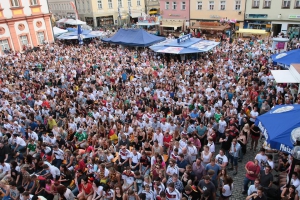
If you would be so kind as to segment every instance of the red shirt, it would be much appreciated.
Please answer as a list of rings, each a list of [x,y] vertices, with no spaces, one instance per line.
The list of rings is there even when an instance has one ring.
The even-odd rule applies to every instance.
[[[170,134],[168,137],[164,136],[163,141],[164,146],[169,147],[169,146],[170,145],[165,143],[170,143],[171,139],[172,141],[172,137]]]
[[[91,183],[87,183],[86,187],[83,186],[83,184],[79,184],[81,185],[80,189],[81,187],[82,191],[86,192],[84,193],[86,194],[90,194],[92,190],[92,184]]]
[[[247,171],[251,171],[255,173],[253,174],[246,173],[246,177],[251,180],[253,181],[257,178],[260,171],[260,167],[257,165],[256,167],[253,161],[249,161],[248,163],[247,161],[246,168],[249,170]]]
[[[75,170],[82,170],[84,173],[86,166],[84,160],[83,159],[79,161],[77,167],[76,165]]]

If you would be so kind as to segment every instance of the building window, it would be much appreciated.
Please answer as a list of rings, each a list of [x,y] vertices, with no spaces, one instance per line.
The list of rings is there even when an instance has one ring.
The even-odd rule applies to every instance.
[[[21,45],[28,45],[28,40],[26,35],[22,36],[20,36],[20,41]]]
[[[102,0],[98,0],[97,4],[98,6],[98,10],[102,9]]]
[[[118,0],[118,7],[122,8],[122,0]]]
[[[176,10],[177,4],[176,2],[173,2],[172,7],[173,10]]]
[[[19,1],[20,0],[11,0],[11,3],[12,7],[19,7],[20,6]]]
[[[181,9],[184,10],[186,9],[186,4],[187,3],[183,2],[181,4]]]
[[[128,7],[129,7],[133,6],[131,4],[131,0],[128,0]]]
[[[202,10],[202,1],[198,1],[197,4],[197,10]]]
[[[300,0],[296,0],[295,3],[295,8],[300,8]]]
[[[214,10],[214,1],[209,1],[209,10]]]
[[[31,0],[31,5],[38,5],[38,0]]]
[[[139,0],[137,0],[137,6],[141,6],[141,1]]]
[[[0,47],[2,52],[4,52],[6,50],[10,50],[9,44],[8,40],[0,40]]]
[[[283,3],[282,8],[290,8],[290,0],[283,0]]]
[[[112,0],[108,0],[108,8],[111,9],[113,8]]]
[[[165,4],[165,9],[168,10],[170,5],[169,4],[171,3],[167,2]]]
[[[259,8],[260,1],[258,0],[253,0],[253,6],[251,7],[255,8]]]
[[[235,1],[235,10],[241,10],[241,1]]]
[[[43,44],[45,39],[44,34],[44,32],[38,32],[38,34],[37,35],[39,44]]]
[[[271,6],[271,0],[264,0],[264,8],[270,8]]]
[[[221,10],[225,10],[226,2],[227,1],[220,1],[220,8]]]

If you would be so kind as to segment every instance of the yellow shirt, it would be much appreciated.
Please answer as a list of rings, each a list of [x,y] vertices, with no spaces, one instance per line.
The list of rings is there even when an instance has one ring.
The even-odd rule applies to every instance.
[[[53,119],[48,121],[48,125],[49,129],[53,129],[54,126],[57,126],[57,124],[55,120]]]

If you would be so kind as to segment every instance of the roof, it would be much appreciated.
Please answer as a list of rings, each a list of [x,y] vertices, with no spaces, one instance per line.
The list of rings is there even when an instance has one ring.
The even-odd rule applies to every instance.
[[[165,38],[154,35],[151,34],[142,29],[120,29],[115,35],[109,38],[106,38],[102,39],[102,41],[110,43],[118,44],[126,46],[134,46],[145,47],[162,41],[166,39]]]
[[[195,29],[209,30],[213,30],[222,31],[226,29],[228,29],[231,27],[229,26],[194,26],[190,28]]]

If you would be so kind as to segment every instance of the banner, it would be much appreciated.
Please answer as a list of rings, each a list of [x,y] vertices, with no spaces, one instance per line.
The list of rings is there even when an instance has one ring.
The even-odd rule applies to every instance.
[[[178,47],[168,47],[162,50],[160,50],[157,52],[163,53],[167,53],[176,54],[180,53],[180,51],[184,48]]]

